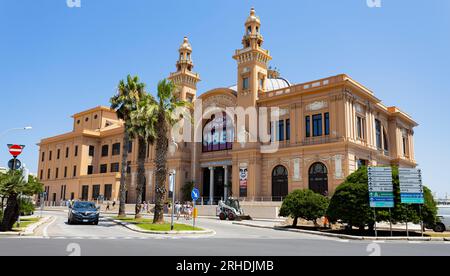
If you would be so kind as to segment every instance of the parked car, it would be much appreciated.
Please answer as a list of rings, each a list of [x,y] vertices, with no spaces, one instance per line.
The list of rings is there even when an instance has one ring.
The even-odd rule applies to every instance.
[[[444,206],[438,208],[438,218],[439,222],[436,223],[434,227],[434,231],[437,232],[441,232],[450,231],[450,206]]]
[[[87,223],[91,224],[98,225],[99,221],[100,213],[100,209],[96,206],[94,202],[85,202],[79,201],[72,204],[69,208],[68,223],[69,225],[77,223]]]

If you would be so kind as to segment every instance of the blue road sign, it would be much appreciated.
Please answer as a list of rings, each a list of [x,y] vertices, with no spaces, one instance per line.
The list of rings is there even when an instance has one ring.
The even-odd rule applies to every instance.
[[[198,199],[200,195],[200,193],[198,189],[196,188],[194,188],[191,193],[192,200],[194,201],[198,200]]]

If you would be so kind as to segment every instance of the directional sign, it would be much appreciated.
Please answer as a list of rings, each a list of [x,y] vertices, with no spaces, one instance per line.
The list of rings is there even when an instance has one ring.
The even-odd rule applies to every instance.
[[[12,156],[15,157],[19,156],[22,152],[24,147],[23,145],[8,145],[9,151]]]
[[[401,202],[404,204],[424,204],[424,200],[422,178],[422,173],[420,169],[412,168],[400,168],[399,171],[400,190],[401,196]]]
[[[193,201],[197,201],[200,195],[200,193],[198,189],[196,188],[194,188],[191,193],[191,196]]]
[[[10,170],[19,170],[22,166],[22,164],[20,160],[16,159],[12,159],[8,162],[8,166]]]
[[[394,208],[394,194],[392,176],[392,169],[388,167],[368,167],[368,177],[370,206],[373,208]]]

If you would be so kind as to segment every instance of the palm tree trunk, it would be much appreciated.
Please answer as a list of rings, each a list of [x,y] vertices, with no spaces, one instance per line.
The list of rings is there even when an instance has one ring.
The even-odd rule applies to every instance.
[[[126,195],[127,189],[126,185],[127,167],[128,160],[129,142],[130,140],[129,135],[127,131],[124,131],[124,134],[122,148],[121,172],[120,185],[120,192],[119,198],[120,196],[119,212],[118,216],[121,217],[126,217]]]
[[[139,138],[138,145],[138,167],[137,171],[138,183],[136,191],[136,195],[135,218],[137,219],[142,217],[141,213],[142,205],[142,200],[144,187],[146,183],[145,174],[145,164],[146,154],[147,144],[144,138]]]
[[[156,141],[156,152],[155,165],[156,169],[155,176],[156,179],[155,192],[156,197],[155,202],[154,224],[160,224],[164,223],[164,214],[163,209],[164,201],[166,193],[167,163],[168,139],[167,137],[168,129],[164,112],[164,110],[161,110],[158,115],[157,128],[158,135]]]
[[[19,207],[18,196],[17,194],[13,194],[8,197],[5,211],[3,216],[3,220],[0,226],[0,232],[11,231],[14,225],[17,221],[19,216]]]

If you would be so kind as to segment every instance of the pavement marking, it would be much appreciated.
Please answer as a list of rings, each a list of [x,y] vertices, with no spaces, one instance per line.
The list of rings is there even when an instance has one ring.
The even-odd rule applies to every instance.
[[[413,244],[421,244],[424,242],[420,241],[408,241],[408,243]]]
[[[56,217],[53,217],[52,221],[45,226],[43,230],[43,235],[46,239],[47,238],[49,237],[48,233],[48,229],[50,225],[51,226],[54,222],[55,223],[57,219]]]
[[[349,243],[350,241],[351,240],[339,239],[338,242],[345,243]]]

